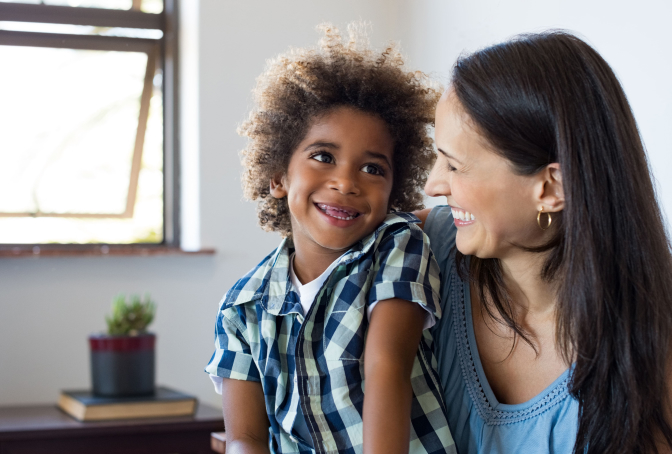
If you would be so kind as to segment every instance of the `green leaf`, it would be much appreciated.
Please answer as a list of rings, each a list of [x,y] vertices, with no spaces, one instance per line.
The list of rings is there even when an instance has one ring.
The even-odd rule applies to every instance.
[[[128,300],[124,294],[120,294],[113,298],[112,307],[112,315],[105,317],[109,335],[133,335],[145,332],[148,326],[153,320],[156,309],[155,304],[147,293],[144,299],[137,295],[132,295]]]

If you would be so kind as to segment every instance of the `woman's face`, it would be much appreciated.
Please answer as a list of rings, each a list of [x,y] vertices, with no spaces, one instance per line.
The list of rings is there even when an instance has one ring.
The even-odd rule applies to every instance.
[[[429,176],[425,190],[430,197],[445,196],[453,211],[457,232],[456,242],[458,250],[466,255],[473,255],[483,258],[504,258],[521,250],[518,246],[539,244],[543,231],[537,226],[536,219],[539,202],[535,195],[539,187],[539,178],[535,176],[524,176],[514,173],[510,162],[494,152],[485,139],[476,131],[476,127],[463,109],[456,96],[449,90],[442,97],[437,105],[435,129],[438,158]]]

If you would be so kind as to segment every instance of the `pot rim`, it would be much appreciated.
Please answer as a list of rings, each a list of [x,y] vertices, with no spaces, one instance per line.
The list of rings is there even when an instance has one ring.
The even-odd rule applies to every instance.
[[[147,351],[151,351],[155,350],[156,336],[150,333],[145,335],[137,335],[133,336],[129,335],[114,335],[116,336],[102,335],[98,336],[94,335],[89,336],[88,340],[90,349],[92,353],[97,352],[124,352]]]
[[[88,336],[89,339],[104,339],[111,338],[109,339],[118,338],[128,338],[151,337],[156,337],[156,334],[152,332],[142,332],[140,333],[124,335],[110,335],[106,333],[93,333]]]

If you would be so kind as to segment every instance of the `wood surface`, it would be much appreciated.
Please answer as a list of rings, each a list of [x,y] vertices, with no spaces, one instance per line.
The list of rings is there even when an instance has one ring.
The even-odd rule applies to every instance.
[[[211,435],[211,447],[214,452],[221,454],[225,454],[226,450],[226,439],[225,432],[212,432]]]
[[[173,246],[141,244],[108,245],[104,244],[71,244],[53,245],[49,244],[33,245],[12,245],[4,244],[0,246],[0,258],[9,258],[13,257],[20,258],[30,257],[34,258],[45,257],[86,256],[148,256],[171,255],[211,255],[215,254],[215,249],[202,249],[198,251],[185,251]]]
[[[30,406],[0,407],[0,454],[59,454],[63,453],[92,454],[140,454],[187,453],[212,454],[210,438],[211,432],[223,432],[223,418],[221,410],[200,403],[195,415],[191,416],[91,422],[80,422],[61,411],[54,405]]]

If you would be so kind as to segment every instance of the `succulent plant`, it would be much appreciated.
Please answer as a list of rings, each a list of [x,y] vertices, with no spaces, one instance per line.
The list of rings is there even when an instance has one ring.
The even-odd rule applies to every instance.
[[[146,332],[147,327],[153,320],[155,313],[155,304],[147,294],[142,300],[138,295],[131,296],[128,302],[125,295],[121,294],[113,299],[111,316],[105,317],[107,323],[109,335],[135,335]]]

